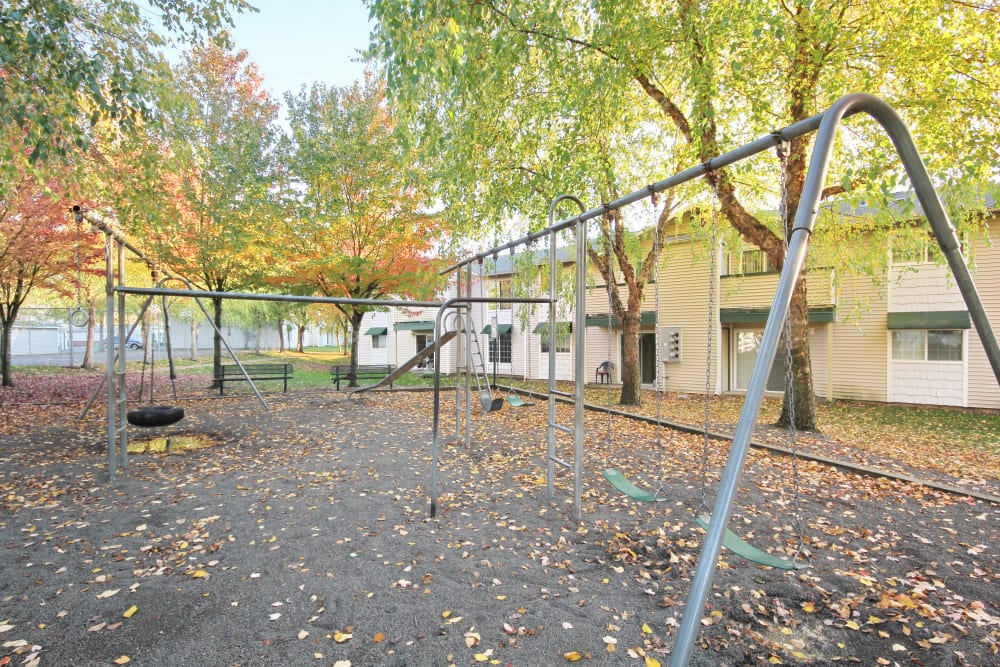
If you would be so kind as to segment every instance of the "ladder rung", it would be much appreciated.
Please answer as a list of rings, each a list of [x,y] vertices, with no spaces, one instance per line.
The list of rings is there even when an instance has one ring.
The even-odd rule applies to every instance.
[[[549,423],[549,426],[565,433],[569,434],[573,434],[574,430],[573,428],[556,423]]]
[[[572,467],[572,464],[559,458],[551,455],[548,459],[553,462],[567,469]]]

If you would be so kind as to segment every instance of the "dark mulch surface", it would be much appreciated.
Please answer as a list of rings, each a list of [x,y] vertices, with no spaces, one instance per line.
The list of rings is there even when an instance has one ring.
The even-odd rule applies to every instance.
[[[704,534],[691,520],[700,503],[701,438],[615,419],[610,443],[603,415],[588,412],[583,523],[573,522],[565,478],[560,477],[555,501],[545,499],[545,405],[473,417],[471,447],[453,443],[443,446],[438,517],[429,519],[431,404],[428,394],[381,395],[348,401],[338,394],[275,396],[266,414],[250,399],[192,402],[172,433],[211,435],[214,447],[180,455],[135,455],[114,483],[106,480],[106,433],[100,416],[76,422],[77,407],[32,408],[33,429],[15,429],[14,406],[0,418],[0,661],[46,665],[109,665],[126,655],[132,665],[329,665],[562,664],[575,657],[592,664],[643,664],[643,656],[667,663]],[[798,481],[807,571],[791,573],[765,569],[723,552],[693,665],[817,664],[996,665],[1000,636],[1000,592],[997,585],[1000,507],[912,485],[852,474],[800,461]],[[750,455],[732,528],[766,550],[791,554],[798,543],[790,459],[755,451]],[[662,485],[668,502],[642,506],[616,493],[598,474],[608,465],[622,468],[643,484]],[[710,468],[717,474],[726,452],[711,451]],[[452,409],[444,410],[445,433],[453,433]]]

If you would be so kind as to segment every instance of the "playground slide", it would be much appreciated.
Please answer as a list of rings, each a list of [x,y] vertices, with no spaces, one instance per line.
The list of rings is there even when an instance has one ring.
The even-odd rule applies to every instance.
[[[421,361],[429,357],[441,346],[449,342],[457,336],[457,331],[448,331],[442,335],[438,347],[432,342],[421,350],[414,356],[402,364],[392,373],[382,380],[375,384],[356,388],[351,391],[349,395],[366,391],[390,384],[412,369]]]

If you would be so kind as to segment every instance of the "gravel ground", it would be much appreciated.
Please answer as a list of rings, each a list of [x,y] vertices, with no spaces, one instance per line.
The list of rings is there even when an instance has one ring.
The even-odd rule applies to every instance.
[[[331,393],[270,398],[273,410],[264,413],[250,398],[191,402],[185,420],[166,430],[174,436],[201,435],[213,445],[184,453],[134,455],[115,481],[107,481],[105,429],[99,415],[77,422],[75,407],[33,408],[31,429],[19,428],[15,405],[0,416],[0,665],[541,665],[569,663],[648,665],[667,662],[704,536],[692,519],[700,504],[701,438],[617,420],[609,441],[604,416],[589,413],[583,522],[574,522],[563,478],[554,501],[545,498],[545,406],[511,409],[472,419],[472,445],[444,444],[437,517],[429,518],[430,396],[394,393],[350,400]],[[997,665],[1000,642],[1000,593],[997,586],[1000,507],[911,485],[853,474],[801,461],[796,504],[788,458],[755,451],[750,456],[732,528],[761,548],[788,555],[797,548],[796,505],[801,513],[805,570],[785,573],[722,554],[692,665],[816,664]],[[662,485],[667,502],[643,505],[617,494],[598,474],[606,466],[620,467],[642,484]],[[717,474],[726,452],[714,448],[709,467]],[[445,409],[444,433],[455,430]]]

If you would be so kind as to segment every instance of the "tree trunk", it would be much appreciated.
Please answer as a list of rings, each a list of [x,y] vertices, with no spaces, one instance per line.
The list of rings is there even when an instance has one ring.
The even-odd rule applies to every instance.
[[[283,354],[285,351],[285,328],[283,319],[279,319],[277,324],[279,344],[278,349],[279,354]]]
[[[299,353],[304,353],[304,338],[306,330],[306,326],[301,324],[297,326],[297,347],[296,351]]]
[[[222,326],[223,304],[222,298],[216,297],[212,297],[213,311],[213,317],[215,325],[215,329],[213,337],[213,381],[212,388],[219,388],[221,384],[219,380],[222,374],[221,370],[222,362]]]
[[[640,313],[627,313],[622,320],[623,347],[622,354],[622,387],[620,399],[620,405],[637,406],[642,404],[641,387],[641,372],[639,356],[639,343]]]
[[[801,276],[792,296],[790,308],[792,343],[791,350],[792,362],[791,386],[786,386],[782,410],[777,425],[786,428],[792,423],[790,410],[794,409],[794,421],[796,430],[817,431],[816,410],[808,337],[808,313],[807,292],[805,276]],[[784,345],[778,349],[778,354],[785,354]]]
[[[192,317],[190,324],[190,360],[196,361],[198,357],[198,331],[199,329],[197,319],[198,318]]]
[[[2,386],[9,387],[13,386],[12,378],[11,355],[11,337],[14,320],[13,316],[0,321],[0,326],[2,326],[2,341],[0,341],[0,376],[2,376]]]
[[[364,313],[354,313],[351,317],[351,342],[350,363],[351,369],[348,387],[355,387],[359,386],[356,377],[358,365],[358,354],[360,335],[360,329]]]

